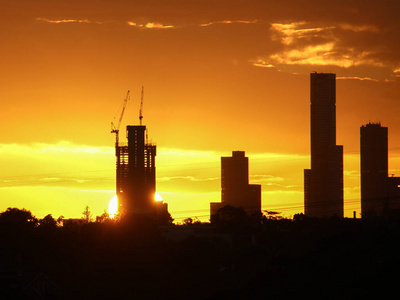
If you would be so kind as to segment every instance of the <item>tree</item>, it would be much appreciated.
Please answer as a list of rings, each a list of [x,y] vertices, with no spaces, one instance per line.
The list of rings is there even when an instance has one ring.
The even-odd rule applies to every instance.
[[[298,213],[293,216],[293,221],[302,221],[306,219],[306,216],[302,213]]]
[[[170,225],[172,224],[174,220],[171,215],[168,211],[167,209],[164,209],[159,212],[158,213],[156,217],[159,225]]]
[[[201,225],[202,223],[199,219],[198,217],[195,217],[194,221],[193,219],[193,224],[197,225]]]
[[[39,220],[39,228],[54,229],[56,229],[58,224],[58,221],[53,218],[51,214],[49,214],[44,217],[44,218]]]
[[[193,223],[193,219],[189,217],[183,220],[183,225],[192,225]]]
[[[9,207],[6,211],[0,214],[0,222],[12,225],[18,226],[29,227],[33,228],[37,226],[38,220],[32,214],[29,210],[23,209],[13,208]]]
[[[103,214],[99,216],[96,216],[96,223],[103,223],[108,221],[109,219],[110,221],[110,218],[108,213],[105,209],[103,213]]]
[[[245,225],[248,223],[248,219],[249,219],[246,213],[242,207],[235,207],[230,205],[226,205],[218,210],[216,214],[212,216],[211,222],[216,225],[219,226],[234,226],[238,225],[240,226]]]
[[[58,217],[57,220],[57,225],[60,226],[63,224],[64,216],[63,217],[62,215]]]
[[[267,220],[279,220],[284,219],[282,218],[284,217],[280,216],[281,212],[271,211],[266,211],[268,210],[264,211],[264,215]]]
[[[86,223],[90,223],[92,220],[92,214],[91,214],[89,206],[86,206],[83,212],[82,211],[83,216],[82,218],[84,219]]]

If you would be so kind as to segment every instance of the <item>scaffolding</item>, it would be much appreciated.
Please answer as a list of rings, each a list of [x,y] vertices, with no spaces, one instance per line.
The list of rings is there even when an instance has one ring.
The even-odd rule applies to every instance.
[[[145,141],[145,126],[127,126],[127,130],[128,144],[116,143],[116,193],[124,210],[129,211],[150,211],[154,205],[156,188],[156,170],[155,165],[156,145]]]
[[[128,181],[129,165],[128,145],[127,144],[123,144],[119,143],[121,144],[116,144],[116,159],[117,157],[116,164],[116,189],[117,195],[120,199],[121,198],[126,186]]]

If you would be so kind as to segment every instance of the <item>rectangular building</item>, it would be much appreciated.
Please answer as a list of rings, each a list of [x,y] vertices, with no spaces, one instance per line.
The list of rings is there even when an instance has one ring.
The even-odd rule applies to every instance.
[[[399,215],[400,211],[400,177],[388,176],[388,127],[382,127],[380,123],[368,123],[360,128],[361,184],[361,202],[362,218],[368,218],[392,216]]]
[[[219,209],[227,205],[243,208],[248,215],[261,212],[261,185],[255,185],[249,184],[249,174],[248,157],[246,157],[244,151],[232,151],[232,157],[221,157],[221,203],[210,203],[210,216],[215,215]]]
[[[343,217],[343,146],[336,145],[336,75],[329,73],[315,73],[310,74],[310,89],[311,133],[311,168],[304,171],[304,203],[306,216],[322,218],[327,217]]]
[[[117,166],[116,167],[116,185],[117,195],[123,210],[130,213],[151,213],[155,211],[156,207],[155,199],[156,187],[156,169],[155,165],[156,145],[151,144],[146,142],[146,126],[138,125],[133,126],[127,126],[127,133],[128,143],[116,145]]]
[[[382,127],[380,123],[369,123],[360,128],[360,150],[361,184],[361,214],[363,218],[382,216],[384,211],[388,208],[388,127]]]

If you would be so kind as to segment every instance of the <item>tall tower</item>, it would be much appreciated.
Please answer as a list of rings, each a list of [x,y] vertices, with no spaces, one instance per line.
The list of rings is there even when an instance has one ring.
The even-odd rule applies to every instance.
[[[249,174],[248,163],[248,157],[245,157],[245,151],[232,151],[232,157],[221,157],[221,195],[222,203],[228,203],[233,206],[242,206],[244,203],[243,198],[246,198],[246,195],[249,182],[248,178]]]
[[[382,216],[384,212],[388,209],[388,127],[382,127],[380,123],[368,123],[368,124],[360,128],[360,145],[361,167],[361,203],[362,217],[364,218]]]
[[[152,144],[146,143],[145,138],[146,126],[138,125],[132,126],[128,125],[127,132],[128,144],[120,144],[116,145],[117,164],[117,195],[123,209],[127,212],[131,212],[140,214],[145,213],[151,213],[155,208],[156,176],[155,160],[156,152],[156,145]]]
[[[212,216],[217,213],[218,209],[228,205],[236,207],[242,207],[248,215],[261,212],[261,185],[257,185],[249,184],[249,174],[248,157],[246,157],[244,151],[232,151],[232,157],[221,157],[221,203],[210,203],[210,215]]]
[[[126,204],[127,209],[136,212],[141,213],[150,212],[154,204],[156,188],[156,170],[155,166],[156,146],[151,144],[145,143],[145,136],[146,126],[138,125],[140,126],[127,126],[128,148],[128,159],[129,163],[127,183],[126,187],[129,200]]]
[[[343,217],[343,146],[336,146],[336,75],[329,73],[315,73],[310,74],[311,121],[311,169],[304,170],[304,189],[305,211],[306,216],[313,217]]]

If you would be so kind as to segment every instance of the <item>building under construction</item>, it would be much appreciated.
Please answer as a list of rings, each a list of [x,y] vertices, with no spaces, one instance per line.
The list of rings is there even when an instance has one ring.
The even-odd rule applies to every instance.
[[[129,90],[125,99],[118,126],[113,128],[111,132],[116,133],[115,155],[116,153],[116,192],[119,203],[119,210],[125,213],[134,214],[159,214],[163,212],[167,212],[167,205],[161,201],[155,201],[156,185],[156,168],[155,163],[156,149],[156,145],[148,142],[146,126],[142,125],[143,89],[142,90],[142,97],[139,117],[140,125],[128,125],[126,129],[127,143],[119,143],[119,128],[125,108],[129,98]]]

